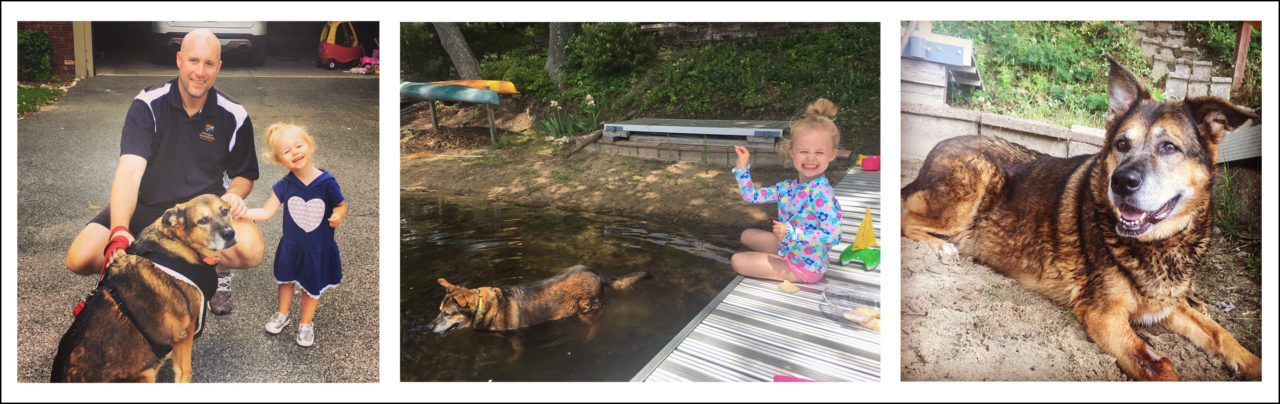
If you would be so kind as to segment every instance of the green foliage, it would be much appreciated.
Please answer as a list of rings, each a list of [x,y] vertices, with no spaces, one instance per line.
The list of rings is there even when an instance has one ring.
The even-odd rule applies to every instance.
[[[52,48],[49,36],[41,30],[33,29],[20,33],[18,39],[19,67],[19,77],[20,81],[37,82],[45,82],[49,80],[52,67],[51,61],[52,53]]]
[[[19,117],[30,112],[35,112],[41,106],[50,102],[63,94],[63,90],[44,87],[42,86],[18,86],[18,111]]]
[[[732,42],[673,44],[654,52],[635,24],[584,24],[569,46],[561,89],[557,89],[544,70],[548,52],[542,39],[547,35],[547,23],[538,28],[515,24],[496,25],[466,24],[463,30],[472,49],[480,58],[486,78],[512,81],[524,97],[548,103],[559,99],[566,110],[552,113],[534,125],[547,135],[561,137],[575,126],[568,121],[597,122],[628,116],[662,118],[787,120],[796,118],[806,105],[824,96],[841,108],[835,120],[842,133],[841,147],[863,154],[879,154],[879,28],[877,23],[842,24],[827,30],[782,37],[744,39]],[[506,41],[520,45],[497,50],[473,40],[472,30],[494,30],[489,35],[507,32]],[[596,108],[570,100],[584,100],[591,94],[601,107]],[[608,64],[626,60],[625,66]]]
[[[548,99],[557,96],[557,90],[544,66],[548,57],[545,52],[539,52],[527,47],[500,55],[490,54],[484,57],[480,63],[486,78],[509,81],[515,84],[518,91],[527,96],[537,99]]]
[[[1204,41],[1205,46],[1209,48],[1213,56],[1221,60],[1233,61],[1240,24],[1240,21],[1198,21],[1188,23],[1188,33]]]
[[[1081,124],[1102,128],[1107,106],[1105,98],[1109,65],[1105,55],[1111,55],[1140,77],[1149,76],[1150,68],[1141,55],[1140,47],[1128,35],[1136,27],[1108,21],[983,21],[979,22],[934,22],[934,32],[973,40],[978,67],[987,89],[968,92],[958,92],[949,100],[958,107],[983,110],[1033,119],[1041,119],[1062,125]]]
[[[1214,65],[1229,68],[1235,64],[1235,54],[1241,23],[1240,21],[1197,21],[1187,23],[1187,32],[1190,37],[1199,39],[1201,43],[1216,60],[1213,61]],[[1237,103],[1257,109],[1261,107],[1261,32],[1255,28],[1251,34],[1249,46],[1246,56],[1244,74],[1240,89],[1232,95],[1232,100]]]
[[[609,76],[626,75],[653,62],[656,51],[652,39],[640,33],[638,23],[588,23],[583,25],[570,44],[571,50],[566,59],[565,68],[582,70],[592,75],[601,76]]]
[[[1239,183],[1236,179],[1237,171],[1230,170],[1224,163],[1223,169],[1219,171],[1212,190],[1212,215],[1214,222],[1222,231],[1225,235],[1234,236],[1245,225],[1239,221],[1239,213],[1245,204],[1238,189]]]
[[[457,76],[448,55],[440,44],[439,39],[432,24],[419,22],[406,22],[401,24],[401,52],[400,65],[402,76],[410,80],[443,80]]]
[[[551,107],[552,113],[539,121],[539,126],[548,137],[549,142],[566,143],[570,137],[593,130],[598,126],[599,110],[595,105],[593,99],[586,99],[582,108],[576,113],[567,112],[554,100]]]

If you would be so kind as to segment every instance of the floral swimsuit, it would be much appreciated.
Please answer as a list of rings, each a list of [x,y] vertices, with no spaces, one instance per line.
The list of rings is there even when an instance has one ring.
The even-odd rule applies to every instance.
[[[823,175],[801,185],[796,179],[782,181],[769,188],[755,188],[751,180],[748,165],[747,169],[733,169],[743,200],[752,203],[778,202],[779,220],[787,226],[787,237],[778,243],[778,254],[786,259],[791,269],[806,283],[816,283],[828,269],[829,252],[841,239],[841,209],[828,179]]]

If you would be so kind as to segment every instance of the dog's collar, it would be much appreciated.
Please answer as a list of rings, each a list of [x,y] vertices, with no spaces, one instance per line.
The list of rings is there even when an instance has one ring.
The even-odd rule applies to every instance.
[[[481,289],[475,289],[477,296],[477,309],[474,318],[473,322],[478,320],[482,318],[484,306],[484,302],[483,293]]]

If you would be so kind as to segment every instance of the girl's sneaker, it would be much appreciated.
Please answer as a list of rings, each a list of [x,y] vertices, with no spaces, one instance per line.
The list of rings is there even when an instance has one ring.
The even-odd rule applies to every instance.
[[[271,334],[278,334],[288,325],[288,316],[275,311],[272,317],[265,326],[266,331]]]
[[[298,345],[305,347],[309,347],[313,345],[314,339],[314,328],[312,324],[299,323],[296,341]]]

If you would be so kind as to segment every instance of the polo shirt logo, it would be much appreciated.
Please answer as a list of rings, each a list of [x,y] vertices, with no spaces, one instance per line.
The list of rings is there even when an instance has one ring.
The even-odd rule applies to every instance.
[[[215,133],[215,128],[212,124],[206,123],[203,130],[199,135],[200,139],[210,142],[212,142],[215,140],[214,131]]]

